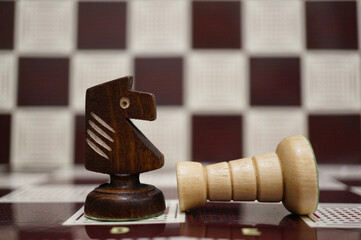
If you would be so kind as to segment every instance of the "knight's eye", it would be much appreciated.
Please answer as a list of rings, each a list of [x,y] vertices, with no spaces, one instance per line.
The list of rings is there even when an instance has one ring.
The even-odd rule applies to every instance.
[[[125,97],[122,97],[120,100],[120,107],[124,109],[127,109],[130,105],[130,103],[129,98]]]

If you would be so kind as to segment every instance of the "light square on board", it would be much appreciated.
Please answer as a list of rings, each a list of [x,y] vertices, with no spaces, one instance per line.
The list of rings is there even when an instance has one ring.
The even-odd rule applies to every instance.
[[[127,2],[104,2],[100,1],[88,2],[78,2],[78,18],[77,45],[78,49],[124,49],[126,46],[126,37],[127,31],[126,27],[127,11]]]
[[[197,53],[189,55],[187,61],[188,76],[187,77],[187,101],[192,110],[201,111],[232,111],[239,112],[247,105],[246,70],[246,62],[242,54],[230,52],[228,53]]]
[[[272,106],[276,105],[283,106],[297,106],[301,104],[301,88],[300,59],[297,57],[252,57],[250,60],[250,102],[252,106]]]
[[[241,46],[241,3],[237,1],[192,1],[192,47],[196,49],[239,49]]]
[[[14,115],[12,138],[12,156],[11,165],[13,170],[27,169],[31,169],[35,170],[40,169],[58,168],[71,166],[73,156],[71,153],[72,149],[73,137],[71,113],[65,110],[54,109],[48,110],[45,109],[37,110],[26,109],[17,111]]]
[[[326,190],[344,190],[348,187],[346,185],[339,181],[335,178],[323,172],[318,168],[318,173],[319,189],[323,191]],[[317,160],[317,155],[316,157],[316,162]]]
[[[73,70],[71,85],[72,90],[71,91],[72,106],[77,110],[84,111],[85,105],[85,94],[87,89],[101,83],[105,82],[129,75],[131,75],[130,63],[130,59],[125,55],[121,53],[113,52],[115,53],[79,53],[74,56],[72,64]]]
[[[356,114],[340,115],[342,114],[322,115],[312,114],[308,116],[309,137],[314,149],[314,150],[318,163],[339,164],[361,164],[361,123],[360,114]]]
[[[243,137],[242,116],[234,114],[235,115],[192,115],[192,133],[191,137],[192,141],[192,160],[199,162],[218,162],[234,160],[242,157],[243,149]]]
[[[18,106],[68,106],[69,84],[69,58],[45,58],[21,57],[18,61],[18,89],[17,102]]]
[[[153,121],[132,120],[134,123],[155,146],[162,152],[165,157],[164,166],[162,169],[169,170],[175,170],[175,166],[176,162],[189,160],[189,149],[190,145],[189,140],[189,117],[186,111],[182,110],[182,108],[172,107],[157,107],[157,119]]]
[[[10,54],[0,54],[0,109],[3,110],[3,109],[7,110],[11,109],[14,105],[15,95],[14,97],[15,91],[15,66],[15,59],[13,55],[9,53]]]
[[[305,124],[305,118],[301,110],[288,108],[286,109],[264,109],[250,110],[245,117],[245,156],[250,157],[259,154],[270,152],[275,152],[278,143],[284,138],[295,135],[305,135],[306,131]]]
[[[13,1],[1,1],[0,4],[0,49],[13,49],[14,43],[14,29],[15,13],[15,2]]]
[[[48,202],[48,198],[64,197],[65,194],[61,195],[62,192],[56,191],[56,188],[52,188],[50,191],[46,189],[46,187],[35,186],[31,186],[26,188],[17,190],[6,197],[10,197],[16,194],[20,193],[20,203],[29,202],[28,199],[35,195],[36,200],[33,202],[36,204],[16,204],[14,200],[7,201],[9,202],[13,202],[12,207],[12,214],[13,222],[19,223],[23,226],[29,226],[33,221],[40,225],[56,225],[64,221],[66,216],[71,216],[75,210],[74,205],[58,201],[55,205]],[[65,238],[72,238],[72,234],[66,233],[62,233],[56,232],[53,236],[58,239]],[[34,229],[31,233],[27,233],[28,236],[37,236],[32,238],[44,238],[39,236],[43,236],[44,232],[39,231]],[[15,236],[22,236],[22,230],[17,229]],[[36,192],[31,190],[39,188],[44,190]],[[46,195],[49,193],[49,196]]]
[[[130,37],[129,45],[132,50],[143,53],[146,52],[180,52],[186,50],[189,44],[188,41],[188,5],[187,1],[180,0],[168,1],[138,1],[130,1],[130,22],[131,26],[129,31]]]
[[[306,107],[310,110],[318,111],[333,110],[360,110],[361,104],[361,92],[360,65],[360,59],[359,55],[350,53],[336,53],[332,54],[308,54],[305,59],[305,87],[304,102]]]
[[[357,12],[357,1],[306,1],[305,4],[306,29],[307,35],[307,49],[358,49],[358,37],[357,16],[360,16]]]
[[[65,53],[70,52],[73,48],[73,13],[75,6],[72,1],[44,1],[36,0],[34,1],[19,1],[18,4],[19,23],[18,36],[18,49],[22,52],[28,52],[39,53],[48,52]]]
[[[301,50],[303,46],[302,21],[302,1],[245,1],[245,21],[247,34],[244,35],[246,39],[245,44],[246,49],[252,52],[268,53],[269,52],[296,52]]]

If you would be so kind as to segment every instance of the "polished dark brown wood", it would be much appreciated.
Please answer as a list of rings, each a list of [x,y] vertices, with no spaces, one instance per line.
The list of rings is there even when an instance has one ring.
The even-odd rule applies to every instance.
[[[111,175],[110,183],[101,185],[89,194],[85,203],[85,213],[87,217],[99,220],[134,220],[152,217],[163,213],[165,206],[165,201],[162,192],[152,185],[143,184],[139,183],[139,173],[154,170],[164,166],[164,156],[142,133],[129,119],[155,120],[156,116],[155,98],[153,94],[140,92],[131,90],[133,78],[129,76],[101,84],[88,89],[86,95],[86,131],[85,166],[88,170]]]
[[[111,182],[101,185],[88,194],[84,210],[88,218],[99,220],[135,220],[154,217],[163,213],[165,208],[165,201],[162,192],[154,186],[146,184],[141,184],[139,181],[139,174],[133,174],[131,175],[127,175],[121,176],[111,175]]]

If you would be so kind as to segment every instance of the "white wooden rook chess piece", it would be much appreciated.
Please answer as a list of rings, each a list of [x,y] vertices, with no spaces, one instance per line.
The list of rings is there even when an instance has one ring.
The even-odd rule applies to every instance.
[[[222,162],[206,166],[205,169],[199,162],[178,162],[176,166],[178,193],[180,208],[183,211],[202,206],[208,199],[212,201],[252,201],[257,200],[261,202],[277,202],[282,201],[285,207],[291,212],[300,215],[306,215],[314,212],[317,208],[319,196],[317,164],[313,150],[309,141],[303,136],[298,135],[285,138],[279,143],[275,152],[267,153],[228,162]]]

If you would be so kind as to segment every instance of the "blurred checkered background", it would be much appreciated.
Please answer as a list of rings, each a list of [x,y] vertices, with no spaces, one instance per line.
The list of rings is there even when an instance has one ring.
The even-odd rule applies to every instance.
[[[211,162],[230,160],[274,150],[280,140],[288,135],[303,134],[311,139],[319,164],[361,164],[361,104],[360,51],[361,1],[248,0],[236,1],[144,0],[121,1],[33,0],[6,1],[0,0],[0,164],[14,170],[64,168],[83,163],[85,135],[84,110],[85,89],[94,85],[127,75],[135,75],[135,89],[156,94],[158,118],[155,122],[133,121],[164,154],[166,161],[164,170],[174,169],[177,161],[189,160]]]

